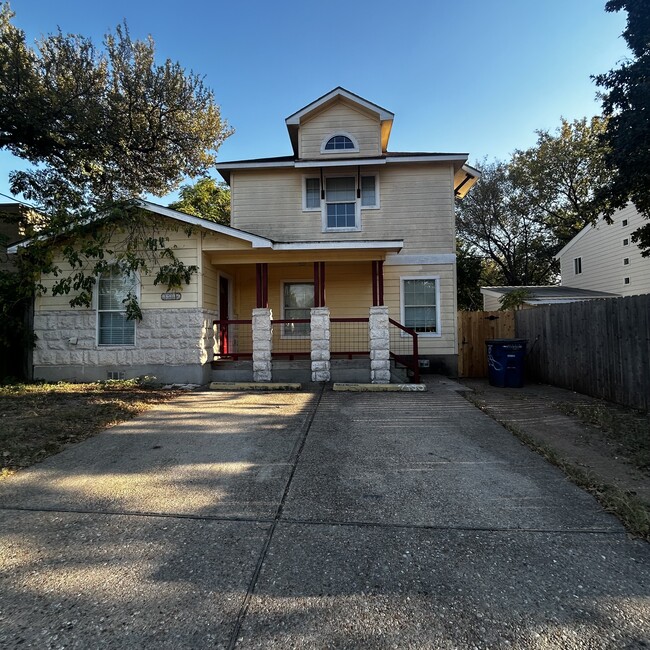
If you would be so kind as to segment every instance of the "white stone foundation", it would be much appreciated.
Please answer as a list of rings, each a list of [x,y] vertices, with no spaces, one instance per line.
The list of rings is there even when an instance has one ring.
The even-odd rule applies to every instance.
[[[327,382],[331,380],[330,361],[330,311],[328,307],[311,308],[311,377],[313,382]]]
[[[217,316],[216,312],[197,309],[145,309],[142,321],[136,323],[135,345],[101,346],[97,344],[97,313],[93,310],[77,311],[73,310],[43,311],[34,313],[34,331],[38,339],[33,354],[34,377],[47,379],[90,380],[106,379],[109,372],[123,372],[126,379],[151,373],[163,381],[197,382],[202,378],[208,381],[210,364],[213,358],[215,342],[212,322]]]

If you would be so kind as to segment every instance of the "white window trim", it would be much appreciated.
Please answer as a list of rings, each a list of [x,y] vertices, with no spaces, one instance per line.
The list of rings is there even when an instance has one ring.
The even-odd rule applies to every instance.
[[[361,198],[356,198],[357,180],[357,174],[347,173],[339,173],[335,174],[328,174],[323,177],[323,187],[321,188],[325,193],[325,198],[321,200],[322,226],[322,232],[358,232],[362,230],[361,209]],[[355,227],[328,227],[327,222],[327,178],[343,178],[355,178]]]
[[[306,187],[308,179],[315,179],[319,180],[319,186],[320,184],[320,176],[313,174],[309,174],[307,175],[303,175],[302,180],[302,212],[317,212],[322,211],[322,203],[323,199],[321,198],[319,202],[319,206],[311,208],[307,206],[307,187]],[[323,188],[321,186],[320,190],[322,195]]]
[[[103,344],[99,342],[99,325],[100,321],[99,314],[99,282],[102,275],[98,275],[96,278],[95,291],[93,291],[93,306],[95,313],[95,349],[118,348],[125,348],[132,349],[136,347],[137,343],[138,325],[137,320],[134,324],[134,342],[131,344]],[[135,278],[136,288],[136,297],[139,303],[141,299],[141,275],[137,272],[132,272]]]
[[[377,210],[381,208],[381,201],[379,173],[377,172],[371,173],[361,173],[361,178],[366,177],[375,177],[375,205],[366,206],[360,205],[360,210]]]
[[[279,320],[285,320],[285,284],[310,284],[314,287],[314,279],[313,277],[309,279],[290,279],[282,280],[280,289],[281,317]],[[308,340],[311,338],[311,334],[306,336],[298,335],[287,335],[284,330],[285,326],[284,324],[280,324],[280,338],[288,340]]]
[[[441,318],[440,293],[440,275],[419,275],[417,276],[400,276],[400,314],[401,322],[406,328],[405,313],[404,288],[404,281],[409,280],[435,280],[436,284],[436,332],[417,332],[418,338],[438,338],[442,337]],[[410,336],[405,332],[401,332],[401,337]]]
[[[630,238],[628,237],[623,239],[623,246],[626,247],[630,245]]]
[[[337,155],[351,153],[360,153],[358,141],[353,135],[348,132],[342,131],[335,131],[326,136],[321,142],[320,153],[327,155]],[[340,149],[326,150],[325,147],[330,140],[336,136],[344,136],[350,139],[354,145],[354,149]]]
[[[622,266],[629,266],[630,264],[630,258],[626,257],[627,258],[623,258],[622,264],[624,265]]]
[[[377,210],[381,209],[381,201],[380,176],[378,172],[362,173],[359,177],[373,177],[375,180],[375,204],[366,206],[362,205],[361,199],[357,200],[359,204],[359,210]],[[318,207],[307,207],[307,191],[306,184],[308,179],[314,179],[321,180],[320,176],[313,174],[307,174],[302,176],[301,186],[302,198],[302,212],[316,212],[324,210],[323,203],[324,199],[320,199],[321,205]],[[335,174],[331,173],[323,176],[323,182],[328,177],[352,176],[352,174]],[[327,229],[326,218],[323,227],[323,232],[332,231],[344,231],[348,229]],[[349,230],[355,232],[361,230],[361,227]],[[321,184],[321,194],[324,189]],[[354,174],[355,179],[359,174]]]

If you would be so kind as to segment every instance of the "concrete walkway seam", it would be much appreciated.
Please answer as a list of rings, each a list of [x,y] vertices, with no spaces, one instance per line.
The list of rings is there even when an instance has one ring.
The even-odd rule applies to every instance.
[[[291,470],[275,515],[259,557],[245,596],[239,611],[227,650],[234,650],[237,644],[243,623],[245,619],[253,595],[276,528],[281,516],[288,493],[301,455],[308,435],[313,423],[325,389],[325,383],[320,388],[316,401],[296,449],[294,446],[295,455],[292,451],[293,458]]]

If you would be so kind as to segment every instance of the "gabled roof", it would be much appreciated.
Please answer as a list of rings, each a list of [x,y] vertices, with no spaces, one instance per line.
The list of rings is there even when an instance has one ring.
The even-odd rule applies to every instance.
[[[598,221],[593,224],[589,224],[586,226],[571,239],[554,257],[554,258],[559,260],[561,256],[562,256],[572,248],[583,237],[591,230],[598,225],[598,223],[603,219],[599,217]]]
[[[179,222],[198,226],[210,231],[230,236],[251,243],[253,248],[271,248],[273,244],[272,240],[241,230],[213,222],[209,220],[186,214],[182,212],[144,200],[138,199],[135,202],[138,207],[149,212],[170,218]],[[8,253],[16,253],[18,249],[28,245],[38,237],[18,242],[8,249]]]
[[[144,200],[138,199],[135,204],[140,208],[149,212],[187,224],[197,226],[209,231],[226,235],[250,243],[253,248],[268,248],[274,250],[288,251],[293,250],[341,250],[374,249],[392,251],[400,251],[404,244],[403,240],[370,240],[278,242],[238,229],[188,214]],[[8,249],[7,253],[16,253],[18,249],[28,245],[36,238],[32,238],[17,243]]]
[[[481,293],[496,296],[502,296],[517,290],[528,290],[529,296],[524,302],[531,305],[540,304],[549,304],[561,302],[570,302],[602,298],[611,298],[618,297],[618,294],[576,288],[563,285],[552,285],[548,286],[488,286],[480,288]]]
[[[394,116],[392,112],[349,91],[342,87],[338,86],[286,118],[285,120],[295,155],[298,156],[298,132],[301,122],[311,114],[330,103],[342,99],[349,101],[364,109],[377,115],[381,124],[381,135],[382,151],[386,151]]]

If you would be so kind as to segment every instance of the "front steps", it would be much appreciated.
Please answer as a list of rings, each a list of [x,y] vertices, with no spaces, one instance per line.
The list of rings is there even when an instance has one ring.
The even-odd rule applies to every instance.
[[[336,382],[370,382],[370,360],[366,358],[346,359],[333,358],[330,363],[331,381]],[[211,382],[249,382],[253,381],[252,360],[220,360],[212,363]],[[272,376],[274,382],[297,382],[304,383],[311,382],[311,363],[308,359],[300,360],[285,360],[281,359],[272,361]],[[395,379],[399,379],[399,383],[404,383],[400,375],[396,375]]]

